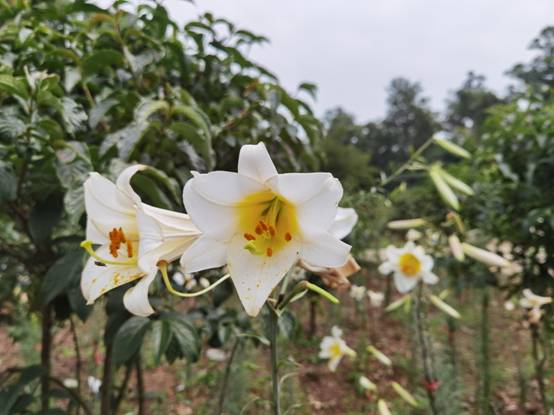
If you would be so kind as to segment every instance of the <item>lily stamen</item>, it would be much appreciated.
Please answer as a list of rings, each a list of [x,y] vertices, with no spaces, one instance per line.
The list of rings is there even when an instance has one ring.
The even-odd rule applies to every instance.
[[[84,240],[86,241],[81,242],[80,247],[84,249],[88,254],[99,262],[105,265],[113,265],[132,266],[137,264],[136,259],[132,259],[124,261],[116,261],[108,259],[103,258],[94,251],[92,247],[92,242],[88,240]]]
[[[170,293],[176,296],[186,298],[196,297],[204,294],[212,290],[219,285],[225,281],[230,278],[230,273],[225,275],[204,289],[193,293],[187,293],[178,291],[174,289],[169,278],[167,270],[167,265],[168,265],[166,261],[160,261],[157,265],[162,275],[162,278],[167,289]]]

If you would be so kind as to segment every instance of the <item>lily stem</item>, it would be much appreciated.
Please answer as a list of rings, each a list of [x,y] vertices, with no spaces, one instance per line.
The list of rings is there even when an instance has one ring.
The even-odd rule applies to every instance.
[[[278,368],[278,347],[277,343],[278,339],[278,322],[279,316],[276,310],[270,309],[269,326],[269,331],[271,350],[271,362],[272,384],[273,387],[272,392],[274,415],[281,415],[280,398],[280,388]]]
[[[423,287],[422,283],[420,282],[417,288],[417,293],[414,297],[414,304],[413,313],[416,333],[418,340],[422,356],[422,360],[425,380],[425,387],[427,394],[430,408],[433,415],[437,415],[439,414],[436,401],[435,392],[437,381],[434,372],[430,345],[427,337],[425,333],[423,309],[422,307]]]
[[[226,395],[228,387],[228,383],[230,376],[233,362],[240,344],[240,337],[236,336],[235,340],[232,348],[227,362],[223,379],[218,403],[218,407],[215,415],[222,415],[223,413]]]
[[[544,367],[545,359],[543,350],[543,357],[540,356],[540,352],[539,348],[540,342],[540,336],[539,329],[537,324],[531,324],[530,328],[531,332],[532,340],[532,353],[535,369],[535,375],[539,390],[539,393],[544,412],[547,413],[547,402],[545,386],[544,377]]]

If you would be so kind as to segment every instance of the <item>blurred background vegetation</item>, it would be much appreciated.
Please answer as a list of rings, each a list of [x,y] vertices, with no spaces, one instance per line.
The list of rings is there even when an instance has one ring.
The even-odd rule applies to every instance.
[[[233,413],[263,413],[268,380],[258,373],[265,354],[263,321],[249,321],[237,306],[231,285],[223,285],[204,299],[183,302],[168,298],[162,286],[156,286],[151,299],[159,313],[149,319],[130,316],[122,306],[122,289],[110,293],[104,305],[86,306],[78,287],[84,256],[79,247],[85,224],[82,184],[91,170],[113,178],[127,165],[140,162],[156,168],[133,179],[133,184],[145,202],[164,208],[182,211],[181,190],[192,171],[235,170],[240,145],[264,141],[280,171],[331,171],[345,186],[344,206],[355,207],[361,219],[348,241],[365,269],[355,278],[363,285],[385,289],[366,253],[399,239],[384,230],[388,220],[421,216],[439,225],[451,210],[438,202],[436,188],[418,169],[391,180],[386,180],[436,133],[468,149],[473,157],[463,161],[432,146],[424,157],[447,166],[450,172],[472,185],[476,195],[464,199],[462,211],[468,229],[475,229],[478,241],[510,241],[512,258],[522,269],[508,280],[500,280],[482,267],[459,266],[446,259],[442,263],[450,276],[445,284],[458,291],[457,306],[468,312],[468,323],[483,328],[482,310],[467,295],[494,285],[496,298],[507,299],[526,287],[546,295],[554,292],[554,27],[545,28],[531,44],[535,58],[507,69],[515,82],[506,95],[499,96],[487,88],[484,76],[470,72],[440,114],[430,110],[422,85],[406,79],[393,79],[388,89],[387,112],[382,120],[361,124],[341,108],[331,110],[320,120],[310,108],[318,88],[306,82],[293,91],[285,90],[271,71],[248,59],[249,49],[268,40],[217,16],[206,14],[180,28],[160,2],[144,2],[131,12],[118,1],[107,10],[85,1],[0,0],[0,285],[0,414],[39,413],[213,413],[226,370],[222,363],[206,360],[203,351],[215,347],[244,356],[244,363],[234,369],[226,411]],[[456,399],[448,413],[506,413],[512,398],[517,410],[537,410],[537,394],[528,361],[510,363],[519,376],[481,369],[491,356],[484,344],[489,326],[479,336],[480,347],[467,346],[475,355],[458,385],[450,383],[442,399]],[[307,322],[289,315],[283,319],[283,336],[296,339],[284,366],[295,371],[302,364],[316,364],[314,340],[298,329]],[[360,338],[367,336],[355,312],[331,310],[319,303],[320,320],[351,326]],[[312,413],[319,398],[296,382],[285,388],[290,406],[300,401],[297,413]],[[362,395],[354,404],[347,398],[328,410],[338,413],[367,413],[368,402]],[[400,369],[382,376],[409,380],[412,366],[400,347],[390,352],[398,357]],[[545,322],[544,353],[552,350],[553,310],[549,307]],[[356,371],[375,370],[366,363],[340,375],[351,385]],[[398,320],[383,325],[390,328],[391,344],[397,345]],[[506,322],[497,309],[491,316],[501,330]],[[103,383],[99,390],[85,386],[92,375]],[[437,317],[431,328],[440,334],[445,319]],[[542,364],[549,380],[553,372],[546,359]],[[76,379],[77,386],[63,382],[66,378]],[[213,278],[209,271],[194,278]],[[444,371],[457,369],[449,363]]]

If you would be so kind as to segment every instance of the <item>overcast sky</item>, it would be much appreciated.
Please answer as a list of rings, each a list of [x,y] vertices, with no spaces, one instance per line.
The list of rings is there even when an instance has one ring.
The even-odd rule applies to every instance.
[[[554,23],[554,0],[288,0],[196,0],[194,4],[179,0],[166,0],[165,4],[174,18],[181,23],[205,11],[211,11],[217,16],[225,17],[240,26],[270,38],[271,43],[252,50],[250,56],[277,74],[286,88],[293,89],[302,81],[315,82],[319,87],[319,95],[315,107],[319,114],[337,105],[356,115],[359,122],[380,117],[385,113],[386,87],[393,77],[402,76],[421,83],[435,110],[442,109],[448,93],[461,84],[470,69],[487,76],[488,85],[499,92],[503,91],[510,80],[503,73],[515,63],[529,58],[528,45],[544,26]]]

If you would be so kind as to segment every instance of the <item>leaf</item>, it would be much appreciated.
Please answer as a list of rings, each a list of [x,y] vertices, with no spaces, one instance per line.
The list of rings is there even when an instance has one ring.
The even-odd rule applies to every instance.
[[[196,361],[200,354],[200,339],[196,330],[193,325],[189,322],[187,318],[175,313],[166,315],[164,320],[169,322],[172,332],[174,341],[178,347],[180,355],[192,361]]]
[[[14,139],[24,134],[27,128],[25,123],[18,117],[19,113],[15,107],[7,107],[0,111],[0,136],[4,135],[5,136],[11,139]]]
[[[112,66],[122,67],[124,63],[124,57],[122,53],[113,49],[100,49],[85,57],[81,63],[81,71],[84,78],[99,72],[103,69]]]
[[[70,93],[77,84],[81,79],[81,74],[78,68],[68,66],[65,69],[64,84],[64,88],[67,93]]]
[[[201,136],[196,128],[189,124],[182,122],[173,122],[169,128],[176,134],[186,140],[186,144],[191,145],[195,153],[192,153],[190,148],[181,141],[178,142],[178,146],[189,158],[191,162],[196,161],[195,154],[199,154],[202,156],[202,160],[206,167],[214,164],[212,149],[210,143]]]
[[[63,97],[61,101],[62,109],[62,116],[67,130],[70,134],[74,134],[87,120],[87,116],[83,109],[81,105],[77,104],[74,100],[68,97]]]
[[[4,162],[0,161],[0,204],[11,201],[15,200],[17,191],[17,179],[13,170],[12,166]]]
[[[279,317],[278,321],[279,331],[287,338],[291,340],[294,334],[297,324],[295,317],[290,312],[286,311]]]
[[[114,340],[113,351],[114,360],[116,364],[120,364],[128,362],[138,351],[142,345],[145,334],[151,325],[151,321],[146,317],[133,316],[122,325],[117,332]]]
[[[313,100],[317,100],[317,94],[318,88],[316,84],[307,82],[303,82],[298,86],[298,90],[302,90],[306,92],[311,96]]]
[[[91,110],[89,116],[89,126],[94,129],[104,117],[110,109],[114,107],[118,102],[115,98],[108,98],[96,104]]]
[[[40,294],[42,304],[47,304],[63,292],[69,287],[74,285],[79,282],[83,266],[83,261],[84,255],[83,251],[79,249],[70,251],[56,261],[45,275],[41,283]]]
[[[171,330],[171,324],[167,321],[161,320],[154,323],[153,335],[154,339],[154,349],[156,353],[156,359],[155,357],[156,364],[160,364],[161,358],[166,352],[171,341],[173,336]]]
[[[10,75],[4,74],[0,74],[0,90],[8,93],[9,94],[16,95],[24,99],[28,99],[29,95],[25,81],[20,78],[16,78]]]
[[[50,195],[44,200],[37,203],[31,211],[29,218],[29,228],[33,241],[41,243],[49,239],[53,229],[61,218],[63,211],[63,199],[60,194],[55,193]]]
[[[36,380],[44,373],[43,368],[38,365],[33,365],[25,368],[21,373],[17,382],[5,388],[0,390],[0,415],[12,415],[17,412],[25,410],[28,405],[32,402],[24,392],[27,385]]]

